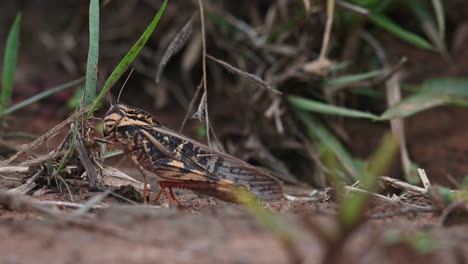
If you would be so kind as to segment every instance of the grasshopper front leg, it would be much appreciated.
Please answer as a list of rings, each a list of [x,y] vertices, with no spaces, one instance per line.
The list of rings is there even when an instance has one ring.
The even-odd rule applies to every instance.
[[[147,189],[148,182],[148,178],[149,176],[147,172],[140,163],[139,161],[141,157],[141,155],[135,155],[129,154],[130,159],[132,162],[139,170],[143,176],[144,180],[144,182],[143,197],[145,206],[147,204],[148,196],[148,187]]]

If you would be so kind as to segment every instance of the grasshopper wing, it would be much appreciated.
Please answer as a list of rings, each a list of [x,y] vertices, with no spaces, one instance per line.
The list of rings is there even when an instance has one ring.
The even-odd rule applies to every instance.
[[[184,164],[198,171],[198,175],[201,171],[207,182],[222,183],[222,186],[229,184],[233,186],[245,187],[255,195],[263,200],[277,200],[283,198],[283,193],[281,183],[276,179],[264,171],[230,155],[213,150],[207,146],[193,140],[162,126],[145,126],[141,133],[163,153],[167,156]]]

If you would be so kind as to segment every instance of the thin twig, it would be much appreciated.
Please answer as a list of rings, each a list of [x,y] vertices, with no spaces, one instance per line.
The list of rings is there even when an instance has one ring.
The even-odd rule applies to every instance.
[[[327,0],[327,18],[326,25],[322,42],[322,45],[319,57],[319,60],[323,60],[327,58],[328,49],[329,45],[330,37],[333,23],[334,15],[335,4],[335,0]]]
[[[8,167],[0,167],[0,173],[3,174],[9,174],[16,173],[23,174],[27,174],[29,170],[29,167],[17,166],[10,166]]]
[[[5,176],[1,175],[0,174],[0,178],[7,180],[18,181],[23,181],[21,179],[10,177]]]
[[[87,149],[85,146],[85,143],[83,138],[81,134],[81,128],[77,133],[76,146],[76,150],[80,159],[81,163],[85,169],[85,172],[86,170],[89,181],[90,187],[96,187],[99,182],[99,178],[96,170],[91,159]],[[73,131],[73,126],[72,129]]]
[[[413,185],[410,184],[404,181],[385,176],[381,176],[383,177],[380,177],[380,181],[387,183],[397,188],[412,192],[414,193],[425,194],[427,193],[427,190],[423,188]]]
[[[194,108],[197,97],[198,98],[203,86],[203,77],[200,81],[199,85],[198,85],[194,95],[193,96],[192,100],[190,102],[189,107],[182,123],[180,129],[179,127],[179,132],[182,132],[183,129],[191,114]]]
[[[105,192],[100,193],[96,195],[92,198],[80,208],[75,211],[72,215],[75,216],[79,216],[84,214],[91,210],[91,209],[103,200],[110,192],[110,190],[106,190]]]
[[[347,10],[359,15],[366,17],[370,14],[370,12],[369,10],[356,5],[354,5],[348,2],[338,0],[336,3],[337,7],[339,7],[345,10]]]
[[[215,62],[219,64],[229,71],[236,74],[245,80],[246,80],[255,87],[258,88],[265,89],[265,90],[273,93],[274,94],[278,95],[282,94],[281,92],[274,88],[269,84],[257,76],[253,74],[243,71],[237,68],[226,62],[216,58],[210,55],[207,55],[208,58]]]
[[[424,169],[420,168],[417,169],[418,175],[419,175],[424,187],[426,191],[431,187],[431,184],[428,178]]]
[[[203,51],[202,57],[203,79],[204,95],[202,98],[205,105],[205,117],[207,136],[207,141],[209,146],[211,146],[210,136],[209,121],[208,111],[208,107],[207,100],[208,102],[207,82],[206,61],[206,37],[205,28],[204,9],[203,5],[202,0],[198,0],[200,13],[201,26],[202,36],[202,53]]]
[[[15,188],[9,190],[6,192],[21,194],[25,194],[27,193],[36,187],[36,185],[35,181],[38,177],[42,175],[42,174],[45,169],[44,167],[40,167],[42,168],[34,175],[27,180],[26,183],[23,184]]]

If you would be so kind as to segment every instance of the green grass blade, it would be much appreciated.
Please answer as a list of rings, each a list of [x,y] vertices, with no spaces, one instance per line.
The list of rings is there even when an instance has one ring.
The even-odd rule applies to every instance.
[[[24,107],[36,102],[49,96],[60,91],[74,87],[78,85],[84,81],[86,79],[83,77],[72,81],[65,84],[60,85],[54,88],[48,89],[23,101],[12,106],[4,111],[0,113],[0,118],[12,113]]]
[[[405,98],[403,100],[387,109],[379,118],[379,120],[387,120],[395,118],[402,118],[410,116],[422,111],[439,106],[449,104],[453,104],[466,107],[468,106],[466,100],[468,97],[468,78],[436,78],[427,80],[423,83],[421,91]]]
[[[390,134],[386,134],[378,148],[373,154],[367,162],[367,166],[365,166],[360,176],[360,184],[365,191],[371,192],[375,192],[378,186],[378,180],[379,176],[386,172],[389,168],[398,150],[398,144],[395,138]],[[370,196],[369,193],[353,193],[350,197],[343,199],[340,205],[340,221],[345,228],[346,229],[351,229],[355,226],[358,225],[363,216],[366,206]]]
[[[385,16],[380,14],[371,14],[368,19],[376,25],[389,32],[393,34],[399,38],[417,47],[425,49],[433,49],[432,45],[428,41],[417,35],[413,33],[402,28],[391,20]]]
[[[371,79],[378,76],[382,74],[382,71],[378,70],[374,71],[356,74],[343,76],[327,80],[324,82],[324,86],[329,87],[341,87],[349,85],[357,82],[366,80]]]
[[[447,104],[451,103],[452,101],[451,97],[446,95],[436,95],[428,93],[420,93],[418,94],[412,95],[405,98],[403,100],[387,109],[380,117],[379,120],[389,120],[395,118],[404,118],[415,114],[428,109]]]
[[[379,117],[368,112],[364,112],[336,106],[320,102],[305,98],[291,95],[292,96],[288,96],[288,100],[291,104],[293,106],[298,109],[306,111],[319,113],[326,114],[335,115],[347,117],[358,118],[376,119]]]
[[[1,87],[2,89],[0,97],[0,111],[3,111],[8,105],[11,99],[12,93],[12,89],[14,80],[14,76],[16,68],[17,60],[19,45],[19,39],[21,18],[21,14],[18,13],[8,35],[5,50],[3,64],[2,80]]]
[[[445,27],[446,29],[445,22],[445,18],[443,5],[441,1],[439,0],[432,0],[432,4],[436,15],[437,24],[438,26],[439,38],[443,40],[445,39]]]
[[[120,62],[114,70],[106,81],[101,91],[91,107],[88,114],[88,118],[92,115],[93,111],[97,108],[97,106],[102,99],[106,92],[112,88],[119,79],[125,72],[140,52],[153,32],[157,25],[166,7],[168,0],[165,0],[162,5],[158,12],[138,40]]]
[[[351,155],[339,140],[317,119],[311,115],[303,112],[298,112],[297,114],[299,118],[307,128],[309,136],[312,140],[322,143],[327,149],[334,153],[343,167],[347,172],[354,180],[358,180],[358,170],[354,161]]]
[[[415,15],[419,20],[422,28],[427,37],[432,43],[435,49],[441,53],[444,57],[448,58],[447,48],[445,41],[445,37],[441,35],[440,28],[441,25],[437,25],[434,21],[434,18],[429,9],[425,3],[421,1],[409,1],[409,6]]]
[[[422,92],[430,93],[437,95],[447,95],[457,97],[468,97],[468,78],[435,78],[433,79],[429,79],[424,81],[422,85]]]
[[[86,77],[86,83],[84,95],[84,99],[83,106],[85,107],[92,103],[96,98],[96,89],[97,77],[98,65],[99,43],[99,0],[91,0],[89,8],[89,46],[87,62]]]

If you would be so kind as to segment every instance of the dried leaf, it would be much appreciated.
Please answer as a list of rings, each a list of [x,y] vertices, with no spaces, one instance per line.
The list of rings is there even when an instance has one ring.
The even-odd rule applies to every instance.
[[[197,119],[203,122],[205,118],[206,110],[206,92],[204,92],[201,99],[196,112],[192,115],[192,118]]]
[[[224,61],[215,58],[209,55],[207,55],[208,58],[216,62],[221,65],[225,68],[230,72],[238,75],[242,78],[246,80],[252,85],[256,88],[260,88],[272,92],[276,94],[282,94],[282,93],[274,88],[269,84],[255,75],[248,73],[237,68],[231,65]]]
[[[193,24],[193,16],[184,26],[174,38],[169,45],[160,62],[158,68],[156,75],[156,82],[159,83],[161,75],[163,71],[169,60],[183,48],[190,36],[192,32]]]

